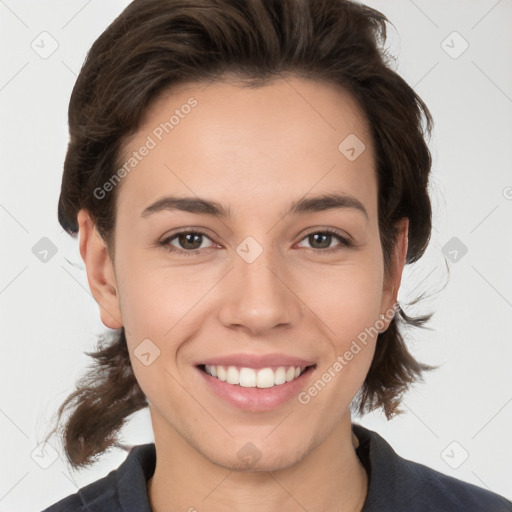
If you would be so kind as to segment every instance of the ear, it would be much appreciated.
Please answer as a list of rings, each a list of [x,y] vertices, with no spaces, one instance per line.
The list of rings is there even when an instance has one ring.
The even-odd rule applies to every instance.
[[[79,246],[81,256],[85,264],[89,286],[92,294],[99,306],[102,323],[107,327],[115,330],[123,326],[122,321],[118,294],[113,264],[108,253],[105,242],[98,232],[94,223],[88,211],[83,209],[79,211],[77,218],[79,227]]]
[[[398,293],[400,287],[403,270],[405,265],[408,247],[408,240],[409,218],[403,218],[397,224],[398,231],[395,246],[392,255],[389,275],[385,276],[381,306],[381,314],[385,315],[385,322],[388,325],[392,318],[387,313],[394,310],[394,307],[397,301]]]

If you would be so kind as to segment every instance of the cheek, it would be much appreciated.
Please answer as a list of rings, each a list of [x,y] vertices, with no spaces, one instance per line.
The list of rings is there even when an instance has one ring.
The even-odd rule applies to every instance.
[[[125,328],[136,337],[154,337],[158,340],[167,336],[178,324],[182,318],[186,317],[211,286],[205,275],[196,276],[191,272],[184,272],[177,269],[155,266],[151,266],[149,261],[127,261],[121,276],[119,287],[121,312]]]
[[[175,375],[177,367],[182,363],[182,346],[188,347],[188,340],[199,337],[202,323],[198,320],[198,316],[203,314],[201,299],[205,297],[211,288],[211,282],[204,273],[200,276],[192,273],[164,267],[148,265],[147,261],[138,262],[125,260],[119,283],[119,289],[121,310],[132,366],[137,380],[148,398],[159,396],[163,385],[168,386],[171,394],[182,391],[176,381],[169,376]]]
[[[375,259],[367,258],[354,263],[334,268],[328,272],[318,272],[314,279],[304,280],[302,287],[304,294],[301,298],[326,324],[333,338],[346,339],[357,335],[360,330],[370,326],[379,318],[381,304],[383,280],[382,267]]]
[[[333,399],[348,403],[363,383],[372,361],[379,328],[379,316],[382,312],[381,307],[383,276],[383,266],[380,262],[378,250],[374,254],[353,264],[334,269],[328,274],[318,275],[314,282],[315,286],[303,287],[307,292],[304,300],[322,322],[322,337],[323,355],[318,378],[332,389],[320,399],[319,404]]]
[[[333,411],[331,421],[338,421],[362,385],[369,370],[374,353],[378,334],[382,280],[382,275],[377,264],[373,271],[369,272],[367,267],[352,266],[324,281],[322,288],[311,288],[310,303],[315,305],[314,311],[323,322],[322,337],[319,341],[322,347],[322,357],[317,369],[316,377],[309,387],[303,391],[299,397],[299,402],[309,407]]]

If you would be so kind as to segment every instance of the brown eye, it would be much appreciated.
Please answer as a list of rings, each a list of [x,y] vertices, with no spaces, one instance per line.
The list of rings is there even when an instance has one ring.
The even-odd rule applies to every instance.
[[[202,253],[203,249],[207,249],[210,247],[201,247],[206,239],[210,240],[208,236],[205,233],[197,231],[182,231],[171,236],[161,241],[160,244],[165,247],[171,252],[187,255],[192,255]]]
[[[185,234],[179,234],[176,238],[179,244],[180,244],[180,248],[194,250],[199,249],[201,245],[203,235],[196,233],[187,233]]]
[[[321,231],[312,232],[307,235],[302,240],[307,240],[311,249],[316,249],[320,252],[334,252],[343,247],[349,247],[353,245],[349,240],[336,231],[330,230],[323,230]],[[331,245],[334,240],[338,240],[338,244],[334,246]]]
[[[333,236],[328,234],[322,233],[316,233],[308,236],[308,240],[312,247],[322,249],[330,247],[332,240]]]

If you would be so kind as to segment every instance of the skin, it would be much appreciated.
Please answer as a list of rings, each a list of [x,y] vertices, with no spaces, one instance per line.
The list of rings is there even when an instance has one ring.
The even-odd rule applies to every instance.
[[[193,95],[199,104],[125,177],[118,188],[114,262],[86,210],[79,212],[80,248],[92,293],[99,305],[103,323],[114,330],[124,325],[134,373],[149,402],[157,455],[155,473],[147,488],[153,511],[181,510],[286,511],[360,511],[367,492],[368,478],[352,446],[349,404],[365,380],[375,348],[376,336],[306,405],[294,398],[271,411],[257,412],[238,409],[211,393],[195,365],[199,359],[242,352],[253,354],[282,353],[314,360],[317,365],[303,389],[307,389],[347,350],[360,333],[371,326],[396,303],[407,250],[408,219],[401,222],[390,275],[385,276],[378,226],[375,157],[367,120],[350,95],[334,86],[297,78],[285,78],[252,90],[230,80],[214,84],[183,84],[160,96],[147,111],[143,125],[126,146],[127,155],[141,147],[155,128]],[[233,216],[225,219],[174,210],[141,217],[144,208],[167,194],[208,198],[229,206]],[[354,208],[285,215],[292,201],[333,191],[353,195],[364,205],[369,218]],[[169,252],[169,246],[191,252],[176,238],[165,247],[157,243],[180,230],[197,228],[208,233],[196,242],[205,252],[190,256]],[[160,356],[147,367],[133,354],[138,345],[147,337],[160,349]],[[349,134],[356,134],[367,148],[352,162],[337,147]],[[264,251],[250,264],[236,253],[236,248],[248,235],[254,238]],[[257,447],[261,458],[249,467],[243,467],[237,453],[248,441]],[[345,247],[336,237],[316,240],[308,236],[329,227],[352,239],[355,246]]]

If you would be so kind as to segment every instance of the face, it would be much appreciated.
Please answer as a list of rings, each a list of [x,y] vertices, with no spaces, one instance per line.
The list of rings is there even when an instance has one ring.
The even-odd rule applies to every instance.
[[[224,467],[241,468],[250,457],[256,469],[271,470],[289,467],[323,443],[350,419],[349,405],[365,379],[374,352],[378,329],[384,330],[391,319],[379,320],[395,303],[405,256],[407,222],[402,224],[392,273],[385,278],[378,226],[375,158],[369,128],[360,109],[347,93],[326,84],[292,78],[252,89],[233,82],[182,85],[165,93],[149,108],[142,127],[127,143],[124,154],[125,169],[118,189],[114,263],[110,261],[85,211],[80,213],[81,248],[93,294],[99,303],[103,322],[110,328],[125,327],[133,371],[150,404],[155,440],[186,445],[196,454]]]

